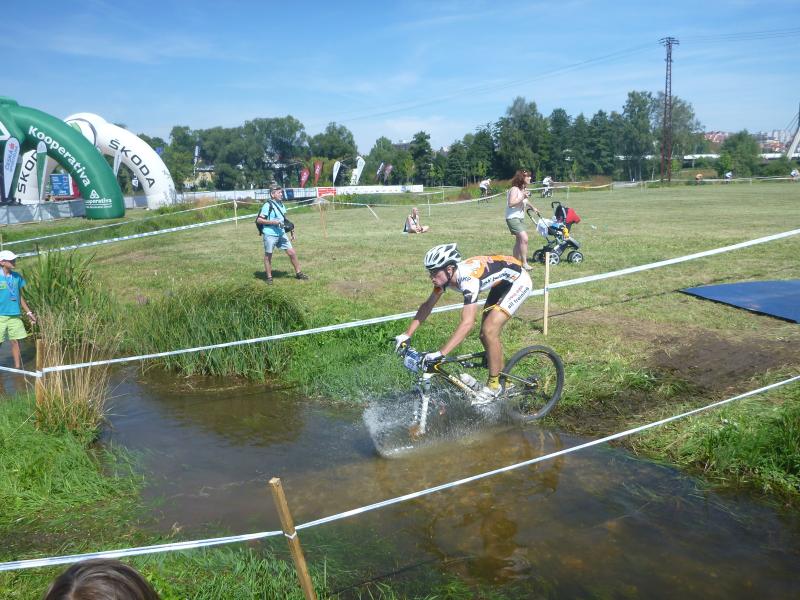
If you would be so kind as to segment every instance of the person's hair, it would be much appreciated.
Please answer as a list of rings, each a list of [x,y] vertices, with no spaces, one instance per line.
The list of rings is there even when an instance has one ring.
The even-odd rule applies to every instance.
[[[161,600],[149,582],[133,568],[119,561],[111,559],[95,559],[76,563],[65,571],[52,583],[42,600]]]
[[[525,177],[530,175],[529,170],[521,169],[516,172],[511,181],[511,186],[516,187],[523,190],[526,186]]]

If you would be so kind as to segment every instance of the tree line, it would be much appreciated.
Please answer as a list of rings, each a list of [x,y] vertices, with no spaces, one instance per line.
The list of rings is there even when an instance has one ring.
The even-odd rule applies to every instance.
[[[663,92],[630,91],[620,112],[599,110],[589,118],[582,114],[573,117],[559,107],[546,116],[539,112],[536,103],[517,96],[500,119],[468,133],[445,149],[433,150],[428,132],[418,131],[408,144],[395,144],[385,136],[379,137],[365,157],[366,165],[359,183],[421,183],[427,185],[466,185],[488,177],[507,179],[519,168],[531,169],[535,180],[549,175],[559,181],[576,181],[598,176],[635,181],[659,176],[664,98]],[[352,132],[346,126],[332,122],[321,133],[309,136],[300,120],[290,116],[252,119],[237,127],[192,130],[187,126],[174,126],[167,142],[161,138],[139,135],[153,147],[164,147],[162,156],[178,188],[182,189],[198,167],[213,166],[213,187],[220,190],[262,188],[275,181],[287,186],[299,186],[300,171],[306,166],[313,174],[315,161],[324,163],[319,185],[331,185],[335,160],[342,164],[335,184],[348,184],[358,151]],[[680,156],[710,152],[710,146],[689,102],[674,96],[672,100],[672,141],[673,171],[681,169]],[[732,169],[738,176],[751,176],[765,170],[759,163],[759,146],[754,137],[743,131],[728,138],[721,147],[719,161],[697,165],[715,168],[720,174]],[[769,167],[780,172],[787,170],[787,162]],[[195,163],[195,147],[200,153]]]

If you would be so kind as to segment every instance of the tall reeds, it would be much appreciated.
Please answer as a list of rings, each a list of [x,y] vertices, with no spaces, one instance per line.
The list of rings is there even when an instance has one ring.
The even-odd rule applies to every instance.
[[[131,322],[130,337],[133,351],[144,353],[211,345],[230,341],[256,338],[303,328],[305,320],[295,301],[281,291],[258,284],[245,284],[237,286],[224,286],[181,289],[161,299],[143,306],[128,316]],[[157,360],[165,367],[190,375],[199,374],[225,376],[242,376],[256,380],[266,380],[270,374],[285,368],[290,352],[287,344],[272,342],[231,347],[165,357]]]
[[[26,297],[38,314],[36,330],[41,341],[42,362],[44,366],[78,362],[87,362],[116,355],[121,339],[113,324],[113,300],[95,283],[89,266],[93,257],[82,258],[74,253],[45,253],[24,266],[24,275],[28,282],[25,291]],[[37,394],[36,421],[40,428],[52,431],[64,430],[83,435],[95,436],[104,417],[104,409],[110,374],[108,367],[92,367],[72,371],[48,373],[42,380],[42,393]]]
[[[41,380],[42,392],[36,396],[36,422],[41,429],[51,431],[66,431],[93,436],[99,429],[104,417],[110,377],[110,370],[107,365],[89,367],[67,371],[48,372]],[[114,356],[119,346],[119,336],[111,331],[110,327],[89,313],[68,316],[45,310],[39,317],[42,362],[43,366],[90,362]]]

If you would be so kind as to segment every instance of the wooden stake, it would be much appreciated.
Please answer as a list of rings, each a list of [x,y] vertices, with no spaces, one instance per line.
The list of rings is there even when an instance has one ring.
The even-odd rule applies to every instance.
[[[37,406],[41,406],[44,401],[44,395],[43,376],[36,378],[35,385],[35,400]],[[43,368],[44,358],[43,345],[42,340],[37,338],[36,341],[36,370],[40,372]]]
[[[234,213],[235,221],[234,219],[235,224],[235,228],[238,229],[238,218],[237,201],[235,198],[233,201]]]
[[[269,482],[274,500],[279,516],[284,534],[286,536],[291,554],[300,582],[301,587],[307,600],[315,600],[317,599],[307,567],[298,536],[294,527],[293,520],[282,487],[280,478],[273,477]]]
[[[320,197],[318,205],[320,213],[321,224],[323,228],[323,234],[325,239],[327,239],[327,230],[326,221],[324,215],[323,203],[324,199],[323,197]]]
[[[549,290],[550,268],[550,251],[545,254],[545,270],[544,293],[544,305],[543,328],[543,333],[546,337],[548,333],[549,300]]]

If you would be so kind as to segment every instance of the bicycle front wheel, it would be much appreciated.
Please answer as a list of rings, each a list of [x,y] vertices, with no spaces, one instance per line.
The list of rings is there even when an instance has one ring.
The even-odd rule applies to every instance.
[[[554,408],[561,396],[564,382],[564,366],[561,358],[554,350],[546,346],[530,346],[519,351],[510,358],[500,375],[500,381],[503,388],[505,401],[510,411],[526,422],[541,418],[547,414]]]

